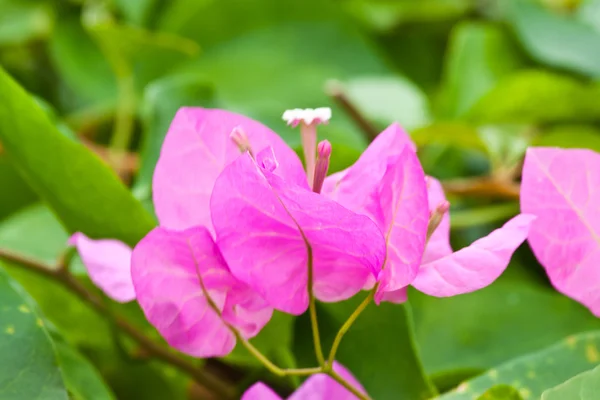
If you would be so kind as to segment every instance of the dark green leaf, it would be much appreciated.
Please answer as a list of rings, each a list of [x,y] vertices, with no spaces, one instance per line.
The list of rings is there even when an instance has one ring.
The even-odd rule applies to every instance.
[[[52,208],[69,231],[83,231],[93,237],[117,238],[134,246],[154,225],[152,218],[103,162],[83,146],[61,135],[27,93],[14,82],[5,72],[0,70],[0,139],[5,150],[30,185]]]
[[[61,373],[56,360],[52,342],[44,327],[43,321],[35,312],[32,302],[23,290],[15,282],[10,279],[4,270],[0,268],[0,302],[1,306],[0,315],[0,398],[8,400],[28,400],[32,399],[47,400],[67,400],[68,396],[62,381]]]
[[[575,125],[574,124],[557,126],[546,129],[534,140],[533,145],[538,146],[558,147],[567,148],[588,148],[600,152],[600,129],[589,125]]]
[[[372,398],[380,400],[391,399],[422,400],[431,398],[435,393],[435,389],[424,373],[418,353],[413,340],[411,314],[409,306],[383,303],[378,307],[373,302],[361,315],[345,336],[339,349],[336,359],[350,370],[367,391]],[[362,300],[365,293],[343,302],[334,304],[318,304],[319,320],[325,350],[329,348],[337,331]],[[306,366],[316,366],[308,317],[304,316],[297,322],[295,350],[299,362]]]

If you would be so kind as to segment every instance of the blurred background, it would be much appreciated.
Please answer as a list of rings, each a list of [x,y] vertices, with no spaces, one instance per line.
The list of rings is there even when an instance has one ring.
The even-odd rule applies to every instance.
[[[457,247],[467,244],[518,212],[519,175],[522,158],[527,145],[600,148],[600,0],[71,0],[0,0],[0,65],[32,95],[68,139],[83,143],[110,165],[151,212],[151,179],[162,141],[175,111],[183,105],[224,108],[251,116],[270,126],[295,148],[299,146],[298,132],[284,125],[280,115],[288,108],[333,107],[333,119],[318,132],[333,143],[332,171],[352,164],[371,139],[391,122],[398,121],[412,135],[427,173],[442,179],[452,204],[453,241]],[[374,398],[398,398],[398,392],[388,390],[386,382],[402,382],[407,400],[430,398],[434,389],[419,376],[427,376],[442,391],[473,375],[520,354],[547,346],[572,333],[600,327],[599,322],[580,306],[554,292],[528,248],[522,248],[504,276],[484,291],[451,299],[434,299],[410,292],[411,309],[383,307],[363,320],[364,327],[379,326],[376,348],[368,350],[378,364],[361,363],[360,343],[373,341],[359,329],[342,355],[365,386],[381,388]],[[92,361],[118,398],[171,399],[206,396],[183,375],[157,362],[132,361],[113,328],[60,287],[30,273],[10,269],[66,339]],[[68,235],[0,148],[0,245],[45,260],[54,260],[64,247]],[[265,334],[261,343],[278,361],[290,365],[312,364],[305,321],[278,315],[277,326]],[[240,349],[225,361],[225,374],[244,384],[265,375]],[[404,323],[414,324],[414,335],[425,373],[413,371],[395,330]],[[346,315],[323,309],[334,327]],[[120,306],[119,311],[143,321],[137,308]],[[84,276],[82,265],[76,261],[75,271]]]

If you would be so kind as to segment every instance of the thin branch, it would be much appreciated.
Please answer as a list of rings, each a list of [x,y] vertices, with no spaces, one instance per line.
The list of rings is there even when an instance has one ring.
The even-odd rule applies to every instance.
[[[155,342],[123,318],[115,316],[114,323],[120,330],[135,341],[149,354],[173,366],[189,375],[200,384],[206,387],[225,398],[233,398],[234,394],[232,388],[208,374],[193,363],[181,357]],[[65,269],[58,267],[52,267],[32,258],[0,248],[0,259],[11,262],[15,265],[30,270],[47,277],[61,284],[95,309],[99,314],[106,316],[109,312],[101,297],[91,292],[87,288]]]
[[[442,181],[442,185],[446,193],[461,196],[489,197],[515,200],[519,200],[520,186],[517,182],[489,177],[476,177],[472,178],[464,178]]]
[[[350,100],[345,93],[342,84],[337,81],[334,80],[327,82],[325,90],[328,96],[330,96],[346,113],[362,131],[368,142],[372,142],[378,135],[379,131],[356,107]]]
[[[316,305],[313,287],[314,283],[313,262],[313,258],[312,249],[308,243],[309,242],[305,239],[308,251],[308,286],[307,288],[309,296],[309,311],[311,323],[311,328],[313,336],[313,342],[315,350],[316,359],[321,367],[325,367],[325,361],[322,349],[318,324]]]
[[[364,400],[371,400],[371,398],[367,395],[358,390],[358,389],[348,382],[336,372],[333,370],[331,370],[326,372],[330,377],[343,386],[349,391],[353,394],[359,399]]]

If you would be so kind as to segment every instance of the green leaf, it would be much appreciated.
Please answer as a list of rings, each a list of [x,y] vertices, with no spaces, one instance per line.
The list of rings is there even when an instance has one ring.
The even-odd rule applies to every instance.
[[[383,303],[378,307],[372,302],[358,319],[345,336],[338,351],[336,358],[340,363],[347,367],[363,386],[372,398],[380,400],[391,399],[395,400],[400,398],[410,400],[428,399],[436,394],[435,389],[425,374],[413,338],[413,330],[411,312],[409,306]],[[364,293],[344,302],[332,304],[318,304],[319,323],[324,349],[329,349],[337,331],[364,298]],[[309,318],[305,315],[298,319],[295,336],[295,353],[299,363],[307,367],[316,365],[311,335]]]
[[[364,77],[353,79],[344,85],[345,92],[349,99],[365,116],[386,126],[393,122],[398,122],[407,130],[418,128],[429,122],[431,118],[427,97],[418,87],[407,79],[399,76],[379,76],[375,77]]]
[[[429,373],[438,374],[460,369],[484,370],[523,354],[551,345],[565,336],[587,330],[600,329],[600,321],[592,316],[587,309],[530,276],[530,270],[513,261],[506,272],[490,286],[476,292],[449,298],[432,298],[411,289],[409,299],[415,311],[416,337],[422,352],[425,368]]]
[[[47,400],[67,400],[68,396],[63,383],[60,370],[57,364],[52,343],[41,318],[36,314],[31,300],[17,284],[9,278],[4,270],[0,269],[0,336],[0,398],[10,400],[28,400],[32,399]]]
[[[70,232],[82,231],[93,237],[104,238],[116,238],[133,246],[155,225],[152,218],[105,164],[101,160],[82,145],[64,137],[50,122],[48,118],[27,93],[12,80],[4,71],[0,69],[0,140],[6,152],[30,185],[50,206]]]
[[[466,117],[476,122],[489,123],[537,123],[571,121],[592,121],[600,119],[600,102],[596,101],[600,93],[600,85],[587,84],[568,76],[540,70],[530,70],[513,74],[502,81],[475,104]]]
[[[587,370],[600,362],[600,332],[589,332],[571,336],[550,347],[540,351],[523,356],[503,364],[472,380],[462,383],[453,392],[440,396],[439,400],[469,400],[480,395],[491,386],[499,384],[507,384],[517,389],[523,398],[539,398],[543,391],[556,385],[577,374]],[[560,399],[571,400],[571,397],[564,397]]]
[[[70,394],[70,399],[77,400],[112,400],[116,398],[107,387],[103,379],[90,362],[72,347],[54,337],[54,342],[58,361],[60,365],[65,384]]]
[[[523,400],[518,391],[512,387],[507,385],[496,385],[488,390],[483,394],[476,399],[478,400]]]
[[[10,188],[10,191],[0,196],[0,220],[2,220],[16,211],[36,200],[36,195],[21,177],[6,156],[0,155],[0,188]]]
[[[562,400],[566,399],[573,400],[593,400],[597,398],[600,393],[600,366],[582,373],[551,389],[546,390],[542,393],[541,400]]]
[[[160,1],[158,0],[113,0],[113,2],[117,8],[121,11],[126,19],[136,25],[144,26],[148,25],[153,15],[152,14],[158,10]]]
[[[534,140],[533,145],[538,146],[558,147],[567,148],[588,148],[600,152],[600,129],[589,125],[582,125],[566,124],[547,128]]]
[[[214,85],[218,99],[225,108],[253,117],[271,127],[293,146],[300,144],[300,136],[297,130],[286,126],[281,117],[284,110],[292,108],[312,108],[322,106],[332,106],[333,117],[329,124],[319,128],[319,136],[328,139],[333,143],[342,143],[357,149],[364,149],[365,142],[362,134],[341,108],[335,106],[324,90],[325,83],[333,78],[343,82],[359,76],[390,75],[390,69],[360,33],[349,27],[336,23],[292,23],[282,26],[274,26],[266,30],[258,30],[206,51],[198,61],[185,67],[183,71],[204,75]]]
[[[54,14],[50,5],[40,1],[36,2],[21,0],[2,0],[0,3],[0,45],[16,45],[28,41],[47,37],[51,33],[54,23]]]
[[[479,135],[477,128],[468,124],[460,122],[435,122],[431,124],[414,130],[410,132],[410,136],[418,147],[426,146],[431,144],[440,145],[448,145],[457,146],[461,148],[470,149],[482,152],[487,152],[487,147]]]
[[[573,17],[563,16],[544,8],[532,1],[513,0],[508,15],[508,20],[520,40],[532,57],[543,63],[593,77],[600,77],[600,32]]]
[[[441,114],[447,118],[455,118],[463,115],[484,95],[494,88],[499,80],[517,70],[524,63],[509,36],[499,26],[487,23],[464,22],[457,26],[451,33],[442,89]]]
[[[141,163],[135,187],[136,195],[143,197],[149,197],[153,172],[159,157],[161,147],[170,124],[177,110],[184,106],[198,106],[215,107],[214,90],[205,78],[193,74],[175,75],[155,81],[146,88],[142,102],[143,140],[141,154]]]

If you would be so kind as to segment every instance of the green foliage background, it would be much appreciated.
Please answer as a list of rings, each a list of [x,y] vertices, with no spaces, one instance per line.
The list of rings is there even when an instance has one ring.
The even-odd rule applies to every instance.
[[[155,224],[151,200],[151,178],[165,133],[176,110],[184,105],[224,108],[249,115],[269,125],[294,147],[299,145],[298,134],[279,118],[286,108],[333,107],[333,120],[319,132],[333,143],[332,169],[339,170],[351,164],[368,144],[368,136],[334,94],[339,91],[376,131],[397,120],[413,137],[426,172],[446,182],[452,206],[453,242],[457,249],[493,229],[518,211],[518,169],[527,145],[600,148],[600,0],[0,0],[0,248],[52,264],[63,253],[68,235],[74,231],[136,243]],[[554,291],[526,244],[516,254],[506,273],[488,288],[471,294],[440,300],[410,290],[408,304],[370,306],[342,342],[338,359],[356,375],[374,399],[576,399],[597,399],[600,356],[600,322],[583,307]],[[215,399],[178,369],[139,354],[139,348],[116,328],[111,318],[100,315],[58,283],[6,261],[0,269],[0,399]],[[314,366],[308,318],[279,314],[253,342],[281,367]],[[223,360],[195,361],[240,391],[259,378],[268,382],[285,395],[301,382],[275,379],[239,347]],[[326,347],[360,298],[318,307]],[[120,305],[104,300],[109,315],[125,318],[156,341],[161,340],[134,304]],[[75,257],[69,269],[95,294],[80,261]],[[126,157],[106,156],[108,150],[128,153]]]

